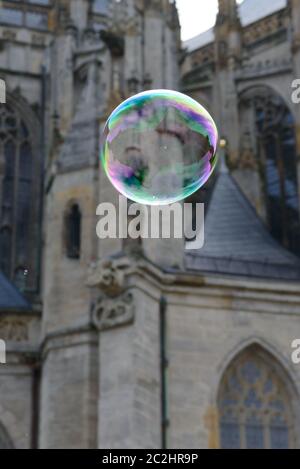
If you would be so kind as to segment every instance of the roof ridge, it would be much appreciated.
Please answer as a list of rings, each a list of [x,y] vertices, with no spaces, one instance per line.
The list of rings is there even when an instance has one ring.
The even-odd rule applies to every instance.
[[[287,0],[272,0],[272,2],[269,0],[261,0],[257,1],[257,5],[253,5],[253,0],[252,1],[251,5],[249,0],[245,0],[240,4],[238,6],[238,10],[242,25],[244,27],[254,23],[279,11],[287,7]],[[196,50],[209,44],[214,41],[214,26],[183,42],[184,46],[187,47],[188,51],[191,52]]]

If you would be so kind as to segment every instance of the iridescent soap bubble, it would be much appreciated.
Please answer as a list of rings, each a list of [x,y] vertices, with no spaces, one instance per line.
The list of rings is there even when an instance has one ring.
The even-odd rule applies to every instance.
[[[210,114],[195,100],[181,93],[168,90],[151,90],[136,95],[126,100],[115,109],[106,123],[102,138],[101,158],[104,169],[110,181],[117,190],[126,197],[136,202],[149,205],[161,205],[170,204],[184,199],[192,194],[205,184],[216,166],[216,153],[218,137],[217,128]]]

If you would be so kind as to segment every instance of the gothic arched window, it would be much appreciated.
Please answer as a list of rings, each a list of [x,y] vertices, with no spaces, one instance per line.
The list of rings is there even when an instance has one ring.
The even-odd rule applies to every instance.
[[[33,177],[32,158],[32,144],[28,129],[24,121],[18,113],[8,105],[0,107],[0,159],[3,163],[1,204],[0,209],[1,216],[0,223],[0,267],[9,278],[14,279],[16,272],[19,272],[20,266],[26,264],[29,254],[29,241],[32,218],[31,220],[32,200],[33,195],[32,188]]]
[[[293,447],[294,443],[293,415],[291,407],[291,398],[285,382],[278,373],[278,368],[271,357],[262,350],[253,346],[246,350],[235,359],[226,372],[221,383],[218,399],[220,435],[220,444],[223,449],[287,449]]]
[[[66,253],[67,257],[71,259],[80,259],[81,235],[81,214],[79,206],[75,203],[75,204],[71,205],[67,212],[65,216],[65,231]]]
[[[287,248],[300,256],[300,228],[299,205],[299,196],[297,176],[297,154],[295,124],[293,116],[281,97],[277,95],[266,87],[255,87],[245,93],[243,98],[244,112],[249,114],[248,124],[256,138],[256,149],[257,162],[262,178],[264,190],[269,228],[273,236]]]
[[[31,281],[35,280],[33,274],[37,261],[36,256],[33,252],[37,245],[37,235],[38,229],[36,225],[39,211],[40,177],[40,167],[37,160],[34,166],[33,155],[33,140],[25,120],[13,107],[9,104],[0,107],[0,161],[3,169],[0,177],[2,184],[2,192],[0,196],[0,267],[10,279],[20,281],[20,267],[24,269],[24,277],[29,272]]]

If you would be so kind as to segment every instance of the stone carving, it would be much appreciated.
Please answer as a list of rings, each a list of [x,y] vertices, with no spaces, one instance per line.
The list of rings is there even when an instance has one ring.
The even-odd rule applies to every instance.
[[[126,283],[126,276],[132,271],[133,267],[130,261],[127,257],[116,259],[106,259],[92,265],[88,274],[88,286],[102,290],[100,295],[92,306],[92,323],[96,326],[98,330],[103,330],[121,326],[133,322],[134,318],[134,309],[133,294],[128,289]]]
[[[33,34],[32,37],[32,44],[40,46],[45,46],[45,37],[43,35],[39,34]]]
[[[214,47],[213,43],[203,47],[197,50],[191,54],[193,64],[197,67],[204,64],[209,64],[213,61],[214,53]]]
[[[283,30],[282,13],[276,13],[252,24],[244,28],[243,35],[243,40],[245,45],[248,45],[271,35],[275,35],[279,33]]]
[[[19,342],[28,341],[29,337],[28,336],[28,328],[27,321],[19,318],[6,317],[4,318],[0,318],[0,339],[8,341]]]
[[[121,259],[109,259],[103,260],[96,264],[91,265],[88,274],[88,286],[100,288],[105,294],[111,297],[117,296],[121,294],[125,289],[125,274],[129,273],[130,262],[126,257]]]
[[[262,76],[271,75],[283,72],[287,72],[292,70],[292,60],[289,58],[283,58],[279,59],[260,61],[253,63],[244,63],[242,68],[236,71],[235,75],[236,79],[240,79],[257,78],[258,76]]]
[[[15,40],[17,36],[16,32],[9,30],[4,30],[2,36],[3,40],[12,41],[14,41]]]
[[[92,309],[92,323],[96,326],[98,330],[105,330],[121,326],[132,323],[134,319],[134,305],[133,296],[130,291],[126,291],[117,298],[111,298],[103,296],[100,296],[94,305]]]

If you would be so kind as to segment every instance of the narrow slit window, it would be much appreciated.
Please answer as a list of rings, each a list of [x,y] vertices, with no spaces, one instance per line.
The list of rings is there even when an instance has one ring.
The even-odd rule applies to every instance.
[[[65,219],[66,229],[66,254],[69,259],[80,259],[81,239],[81,213],[78,204],[75,204],[70,207]]]

